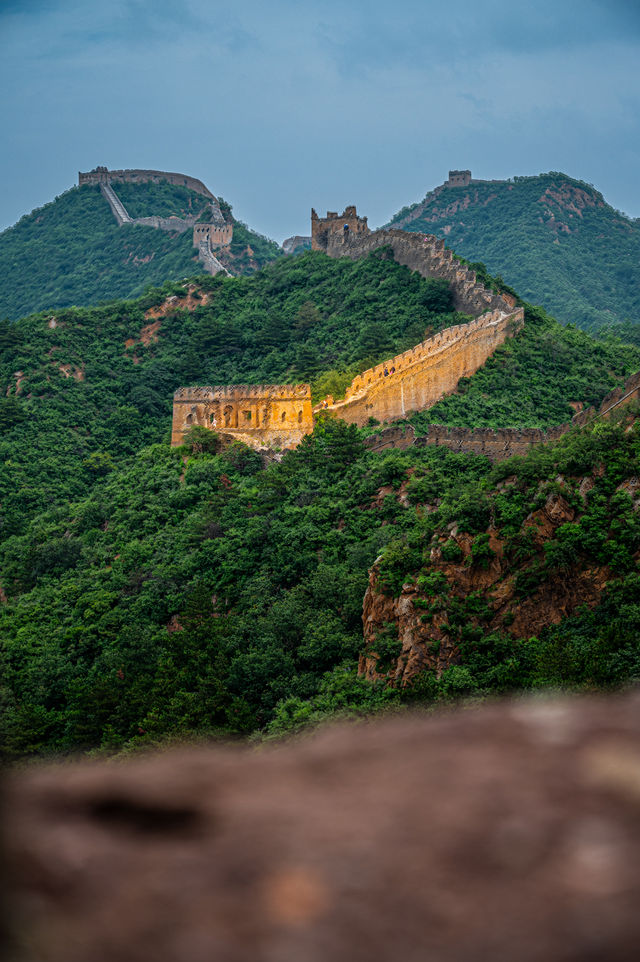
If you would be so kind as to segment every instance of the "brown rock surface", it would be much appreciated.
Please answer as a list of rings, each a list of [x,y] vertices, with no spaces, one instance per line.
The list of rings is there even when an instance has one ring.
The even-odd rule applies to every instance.
[[[492,556],[484,565],[472,563],[473,537],[453,524],[432,543],[429,554],[430,573],[440,572],[446,580],[446,591],[440,595],[424,595],[419,582],[410,577],[397,597],[388,596],[380,583],[379,558],[372,568],[363,603],[363,632],[365,647],[359,661],[359,673],[371,680],[387,679],[400,686],[409,683],[425,668],[439,673],[460,661],[460,653],[449,620],[450,602],[480,595],[490,613],[481,620],[487,631],[499,630],[517,639],[528,639],[573,613],[581,606],[594,607],[599,601],[611,575],[607,567],[573,565],[546,575],[527,592],[516,593],[517,577],[535,571],[535,564],[544,557],[544,544],[555,537],[558,527],[575,519],[576,511],[560,492],[553,490],[548,493],[543,507],[531,513],[524,521],[522,531],[530,536],[533,555],[516,564],[505,552],[505,545],[498,530],[490,527],[486,532]],[[401,652],[390,664],[387,658],[379,665],[377,641],[397,637]],[[460,549],[460,562],[446,562],[443,556],[443,547],[448,538]],[[578,491],[585,499],[594,481],[589,477],[579,484]],[[636,491],[632,480],[623,488],[632,498]],[[481,619],[470,613],[469,623],[478,627]],[[557,477],[556,484],[565,484],[564,478]]]
[[[572,962],[636,960],[640,929],[640,695],[621,697],[501,702],[476,709],[327,729],[315,736],[261,751],[223,747],[169,752],[123,763],[83,762],[17,772],[8,779],[5,812],[13,962],[323,962],[330,960],[409,962]]]

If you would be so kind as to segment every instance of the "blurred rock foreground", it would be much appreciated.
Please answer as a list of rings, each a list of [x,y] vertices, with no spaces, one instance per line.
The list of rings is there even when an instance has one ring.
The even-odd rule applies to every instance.
[[[621,696],[508,701],[428,716],[407,716],[325,729],[310,737],[263,749],[220,747],[172,751],[120,763],[81,761],[13,772],[5,785],[5,842],[10,898],[6,917],[11,936],[9,959],[32,962],[305,962],[392,960],[396,962],[496,962],[613,962],[638,958],[640,939],[640,693]]]

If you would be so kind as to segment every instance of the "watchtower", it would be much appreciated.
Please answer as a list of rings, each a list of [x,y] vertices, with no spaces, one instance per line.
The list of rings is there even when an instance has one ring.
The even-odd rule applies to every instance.
[[[449,179],[445,182],[445,186],[450,187],[458,187],[460,186],[465,187],[469,185],[471,181],[471,170],[449,170]]]
[[[312,250],[327,250],[329,243],[329,236],[340,235],[346,240],[353,236],[362,236],[370,232],[367,222],[367,217],[358,217],[355,205],[348,205],[342,214],[335,212],[327,212],[326,218],[319,218],[316,212],[312,207],[311,216]]]

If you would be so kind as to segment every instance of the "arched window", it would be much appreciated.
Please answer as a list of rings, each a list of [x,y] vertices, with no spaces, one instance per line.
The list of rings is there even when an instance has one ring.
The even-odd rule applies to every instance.
[[[281,414],[281,420],[283,423],[286,419],[286,413],[284,410]]]

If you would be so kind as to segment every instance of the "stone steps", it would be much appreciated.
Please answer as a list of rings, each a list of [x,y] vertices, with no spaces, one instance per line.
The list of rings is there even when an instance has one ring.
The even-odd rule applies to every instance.
[[[107,201],[119,225],[121,226],[126,223],[132,223],[132,219],[109,183],[100,183],[100,190]]]
[[[202,262],[206,272],[214,276],[219,273],[223,273],[228,276],[232,276],[230,272],[225,268],[212,252],[207,242],[203,240],[198,247],[198,259]]]

